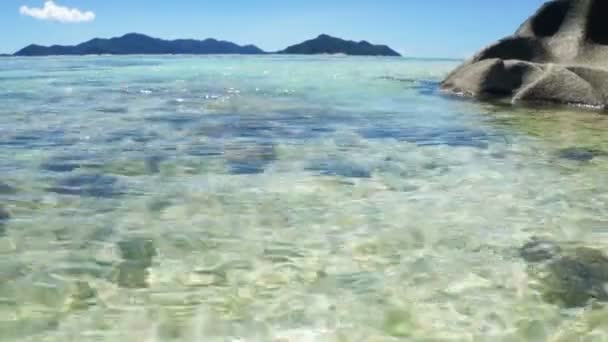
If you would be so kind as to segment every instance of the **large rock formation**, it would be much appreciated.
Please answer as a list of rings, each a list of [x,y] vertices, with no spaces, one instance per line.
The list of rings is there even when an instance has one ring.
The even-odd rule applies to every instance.
[[[608,0],[554,0],[546,3],[511,36],[503,39],[481,51],[450,74],[442,84],[442,88],[449,92],[471,97],[509,99],[512,103],[529,102],[552,102],[605,108],[608,104],[608,22],[605,17],[608,13]]]

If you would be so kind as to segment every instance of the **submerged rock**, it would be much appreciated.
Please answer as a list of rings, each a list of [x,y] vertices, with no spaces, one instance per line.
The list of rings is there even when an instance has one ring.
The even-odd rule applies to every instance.
[[[129,262],[123,262],[118,265],[116,269],[114,274],[113,281],[119,286],[123,288],[134,289],[148,288],[148,282],[149,272],[147,267],[139,263]]]
[[[393,337],[403,339],[411,337],[416,328],[415,320],[413,316],[410,312],[401,310],[396,310],[394,309],[389,311],[385,315],[383,325],[383,331]]]
[[[144,159],[145,166],[147,171],[151,173],[160,173],[161,171],[161,167],[162,163],[166,158],[166,157],[158,155],[151,155],[153,156],[149,156]]]
[[[95,157],[86,153],[78,153],[71,155],[67,155],[55,156],[51,158],[45,162],[41,165],[41,169],[48,171],[60,173],[65,173],[74,171],[83,168],[97,168],[103,165],[99,162],[94,160]]]
[[[144,288],[148,287],[148,279],[149,273],[148,269],[152,264],[153,258],[158,254],[153,240],[140,237],[135,237],[119,242],[118,245],[123,261],[116,268],[112,279],[121,287],[126,288]]]
[[[558,156],[563,159],[566,159],[576,161],[585,162],[590,161],[597,157],[605,156],[608,154],[605,152],[597,149],[589,148],[581,148],[573,147],[571,148],[567,148],[563,149],[558,152]]]
[[[532,240],[520,249],[520,255],[528,262],[533,263],[537,266],[530,269],[538,272],[533,275],[538,277],[542,284],[542,297],[548,302],[568,307],[576,307],[585,306],[591,300],[608,301],[608,291],[606,287],[608,283],[608,257],[600,250],[585,247],[571,248],[563,248],[552,242],[536,239]]]
[[[539,239],[534,237],[530,242],[526,243],[520,250],[520,254],[525,261],[530,262],[538,262],[547,261],[552,259],[558,256],[562,249],[556,244],[550,241]]]
[[[388,126],[381,124],[380,125],[366,128],[359,131],[359,134],[366,139],[394,139],[400,141],[407,141],[422,146],[439,146],[444,145],[452,147],[470,147],[482,149],[487,149],[491,138],[485,131],[477,129],[472,129],[465,127],[438,127],[434,128],[422,127],[404,127]]]
[[[124,194],[125,192],[123,188],[119,183],[117,178],[115,177],[99,174],[84,174],[71,176],[60,179],[55,186],[48,189],[49,192],[67,195],[74,195],[88,197],[110,198],[119,196]]]
[[[274,145],[270,144],[254,144],[248,145],[244,144],[242,145],[227,147],[224,152],[224,156],[232,174],[254,174],[263,173],[269,164],[277,160],[277,153]]]
[[[137,237],[129,239],[118,242],[118,245],[122,258],[127,261],[140,263],[145,265],[150,266],[152,262],[152,260],[157,254],[156,248],[153,240],[147,238]]]
[[[73,310],[81,310],[86,309],[96,304],[97,298],[97,291],[90,286],[88,282],[82,281],[78,281],[73,285],[72,294],[70,300],[70,308]]]
[[[6,183],[0,181],[0,195],[13,195],[17,193],[17,189],[14,187]]]
[[[158,213],[168,208],[173,204],[170,200],[163,198],[155,198],[149,201],[146,206],[149,211],[153,213]]]
[[[153,131],[144,130],[138,127],[137,129],[123,129],[111,132],[105,137],[104,142],[109,143],[121,143],[130,142],[134,143],[143,144],[148,143],[159,138],[159,134]]]
[[[6,233],[6,229],[5,226],[7,222],[11,217],[11,216],[10,212],[1,205],[0,206],[0,236],[4,235]]]
[[[549,302],[561,304],[567,307],[585,306],[589,300],[594,299],[602,301],[608,301],[608,295],[605,286],[608,282],[608,258],[600,251],[588,248],[577,248],[572,254],[557,259],[549,264],[549,276],[544,280],[546,288],[542,296]]]
[[[80,168],[81,168],[81,161],[76,158],[72,157],[58,157],[50,160],[42,164],[41,167],[44,170],[54,172],[71,172]]]
[[[142,158],[133,158],[118,160],[114,160],[108,163],[104,167],[104,171],[111,174],[131,177],[151,175],[160,173],[162,168],[162,163],[166,158],[159,155],[153,155]]]
[[[604,15],[608,10],[608,3],[604,0],[554,0],[546,3],[511,36],[505,38],[485,48],[450,74],[442,84],[442,88],[449,92],[481,98],[505,98],[513,103],[526,102],[550,102],[590,106],[603,108],[608,105],[608,31],[606,28]]]
[[[349,178],[369,178],[372,176],[372,172],[369,168],[351,161],[343,160],[321,160],[312,162],[310,166],[305,169],[309,171],[314,171],[326,176],[337,176]]]
[[[223,149],[219,146],[213,144],[203,143],[199,142],[191,146],[186,150],[186,154],[191,156],[200,157],[215,157],[224,155]]]
[[[100,107],[94,110],[101,113],[112,114],[124,114],[128,113],[129,109],[126,107]]]
[[[7,209],[0,205],[0,223],[4,221],[7,221],[11,216]]]

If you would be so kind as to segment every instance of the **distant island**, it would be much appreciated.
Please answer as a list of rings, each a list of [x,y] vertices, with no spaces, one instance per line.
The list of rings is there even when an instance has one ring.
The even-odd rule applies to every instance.
[[[324,34],[322,34],[316,38],[296,45],[291,46],[279,52],[281,54],[303,54],[307,55],[316,54],[341,54],[361,56],[393,56],[398,57],[402,55],[385,45],[374,45],[366,41],[355,42],[334,37]]]
[[[105,54],[116,55],[143,54],[264,54],[265,52],[259,48],[253,45],[249,45],[241,46],[231,42],[214,40],[216,39],[196,40],[191,39],[169,40],[159,39],[136,33],[131,33],[120,37],[108,39],[104,39],[96,38],[75,46],[67,46],[55,45],[48,47],[32,44],[13,54],[16,56],[39,56],[62,55],[101,55]]]
[[[242,46],[231,42],[212,39],[199,40],[189,39],[167,40],[152,37],[137,33],[130,33],[120,37],[106,39],[96,38],[74,46],[53,45],[48,47],[34,44],[28,46],[16,52],[13,56],[43,56],[66,55],[106,55],[161,54],[190,54],[195,55],[218,54],[234,54],[253,55],[268,54],[266,52],[254,45],[246,45]],[[360,56],[400,56],[400,54],[385,45],[374,45],[365,41],[358,42],[340,39],[323,34],[316,38],[287,48],[275,53],[282,54],[302,54],[306,55],[319,54],[342,54]]]

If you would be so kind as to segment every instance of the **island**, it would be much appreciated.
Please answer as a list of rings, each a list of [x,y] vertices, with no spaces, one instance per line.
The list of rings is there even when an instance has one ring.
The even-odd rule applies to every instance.
[[[259,54],[264,54],[265,52],[256,46],[252,45],[241,46],[231,42],[212,39],[198,40],[190,39],[168,40],[160,39],[137,33],[130,33],[120,37],[105,39],[96,38],[86,42],[73,46],[68,46],[54,45],[49,47],[32,44],[20,50],[13,55],[18,56],[41,56],[64,55],[102,55],[106,54],[113,55],[147,54],[192,54],[196,55],[209,54],[244,54],[248,55]]]
[[[268,53],[254,45],[239,45],[232,42],[213,39],[198,40],[190,39],[166,40],[152,37],[138,33],[130,33],[122,36],[108,39],[96,38],[74,46],[57,45],[47,46],[32,44],[16,52],[13,56],[46,56],[69,55],[142,55],[189,54],[193,55],[224,54],[259,55]],[[322,34],[316,38],[287,48],[275,53],[282,54],[341,54],[357,56],[400,56],[400,54],[385,45],[374,45],[366,41],[355,42]]]
[[[400,54],[389,47],[385,45],[375,45],[365,41],[356,42],[356,41],[345,40],[325,34],[321,34],[317,38],[303,42],[299,44],[290,46],[284,50],[277,52],[280,54],[303,54],[307,55],[316,54],[342,54],[358,56],[393,56],[397,57],[401,56]]]

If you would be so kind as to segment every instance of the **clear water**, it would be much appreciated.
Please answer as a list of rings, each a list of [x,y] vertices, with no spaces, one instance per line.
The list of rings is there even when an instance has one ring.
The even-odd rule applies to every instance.
[[[330,57],[132,57],[0,59],[0,183],[0,203],[11,216],[0,231],[0,341],[572,341],[574,336],[589,341],[607,339],[608,327],[601,310],[566,310],[543,302],[516,249],[534,235],[605,248],[608,217],[608,157],[569,158],[564,148],[608,149],[608,119],[600,114],[559,109],[531,110],[481,104],[440,96],[436,84],[459,62],[455,61]]]

